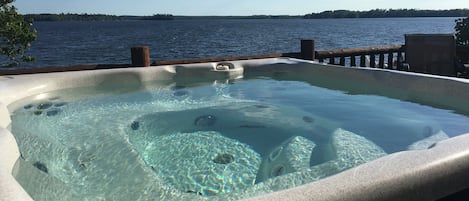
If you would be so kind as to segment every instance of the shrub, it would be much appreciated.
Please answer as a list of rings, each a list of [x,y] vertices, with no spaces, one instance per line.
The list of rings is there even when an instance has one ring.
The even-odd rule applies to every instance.
[[[461,18],[456,20],[456,24],[455,28],[456,34],[456,41],[458,45],[460,45],[469,46],[469,17],[465,17],[467,18]]]
[[[32,20],[26,20],[22,15],[18,14],[14,6],[10,5],[15,0],[0,0],[0,66],[14,66],[18,65],[20,61],[29,62],[35,61],[33,57],[25,55],[25,50],[31,46],[31,42],[37,38],[37,32],[32,27]],[[6,62],[1,58],[7,57]]]

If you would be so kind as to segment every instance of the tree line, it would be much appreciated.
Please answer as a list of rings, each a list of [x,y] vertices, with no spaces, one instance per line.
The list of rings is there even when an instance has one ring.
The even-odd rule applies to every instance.
[[[305,15],[304,18],[309,19],[337,18],[382,18],[405,17],[460,17],[469,16],[469,9],[462,9],[440,10],[429,10],[407,9],[373,9],[375,10],[363,11],[337,10],[320,12],[321,13],[313,13]]]
[[[25,18],[34,20],[35,21],[95,21],[118,20],[173,20],[175,16],[168,14],[157,14],[150,16],[119,16],[115,15],[95,14],[80,14],[64,13],[59,14],[25,14]]]
[[[434,10],[402,9],[373,9],[375,10],[363,11],[337,10],[324,11],[319,13],[314,13],[303,15],[262,15],[240,16],[174,16],[170,14],[157,14],[150,16],[123,16],[99,14],[74,14],[70,13],[52,14],[28,14],[24,17],[36,21],[92,21],[115,20],[157,20],[192,19],[285,19],[298,18],[313,19],[336,18],[381,18],[404,17],[462,17],[469,16],[469,9]]]
[[[298,16],[282,15],[262,15],[240,16],[174,16],[170,14],[157,14],[150,16],[132,16],[128,15],[120,16],[115,15],[95,14],[85,14],[62,13],[60,14],[28,14],[24,15],[26,19],[31,19],[35,21],[94,21],[117,20],[175,20],[198,19],[282,19],[301,18],[304,16],[296,15]]]

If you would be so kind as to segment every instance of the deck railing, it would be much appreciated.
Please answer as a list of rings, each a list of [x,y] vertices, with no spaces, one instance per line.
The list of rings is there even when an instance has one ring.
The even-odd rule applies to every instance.
[[[242,56],[218,58],[189,59],[185,60],[158,60],[151,63],[152,66],[179,64],[213,62],[252,59],[288,57],[295,58],[319,61],[317,62],[344,66],[357,67],[364,67],[379,68],[409,71],[409,65],[405,63],[407,61],[406,54],[406,45],[401,45],[383,46],[360,48],[354,48],[334,50],[315,51],[314,40],[301,40],[301,52],[281,53],[250,56]],[[99,69],[118,68],[145,66],[150,66],[150,55],[148,47],[135,47],[131,49],[132,64],[114,64],[92,65],[86,65],[59,67],[33,68],[31,69],[0,69],[0,75],[11,75],[37,73],[70,71]],[[456,46],[456,52],[459,63],[469,64],[469,47]],[[469,69],[461,69],[461,73],[465,77],[469,77]]]
[[[331,64],[346,66],[352,66],[373,67],[395,69],[401,70],[400,66],[403,60],[404,47],[402,45],[360,48],[355,48],[325,51],[314,51],[314,40],[302,40],[301,47],[301,52],[297,52],[259,55],[249,56],[241,56],[218,58],[189,59],[185,60],[161,60],[151,63],[152,66],[179,64],[215,62],[238,60],[255,59],[270,58],[287,57],[318,61],[323,63],[326,59]],[[150,66],[150,56],[148,47],[135,47],[131,49],[131,64],[113,64],[91,65],[84,65],[57,67],[34,68],[28,69],[4,70],[0,69],[0,75],[9,75],[26,74],[52,72],[56,72],[99,69],[119,68],[143,66]],[[376,57],[380,60],[375,61]]]
[[[344,49],[328,51],[316,51],[316,60],[322,63],[329,61],[326,63],[330,64],[355,67],[355,66],[377,68],[385,68],[402,70],[402,64],[405,59],[404,58],[405,46],[401,45],[395,45],[391,46],[381,46],[377,47],[357,48]]]

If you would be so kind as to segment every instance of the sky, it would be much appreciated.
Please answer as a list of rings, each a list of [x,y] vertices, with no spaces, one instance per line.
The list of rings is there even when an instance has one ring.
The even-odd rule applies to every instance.
[[[469,8],[469,0],[17,0],[13,3],[21,14],[54,13],[77,13],[100,14],[123,15],[142,15],[165,14],[198,16],[207,15],[237,16],[248,15],[302,15],[314,12],[321,12],[327,10],[335,10],[342,9],[351,10],[390,9],[408,8],[421,9],[446,9]]]

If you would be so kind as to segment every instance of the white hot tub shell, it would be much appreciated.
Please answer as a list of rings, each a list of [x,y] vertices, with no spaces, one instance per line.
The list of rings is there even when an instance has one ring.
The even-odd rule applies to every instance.
[[[206,79],[228,79],[241,76],[264,75],[276,78],[307,81],[315,85],[362,94],[371,94],[415,101],[448,109],[453,109],[465,114],[469,114],[469,80],[379,69],[341,67],[288,58],[277,58],[273,59],[264,59],[177,65],[140,68],[129,68],[37,74],[10,76],[0,76],[0,164],[0,200],[33,200],[14,178],[16,162],[21,155],[14,137],[9,128],[11,123],[10,114],[17,107],[11,103],[29,96],[60,89],[118,83],[124,82],[139,87],[144,86],[140,83],[149,81],[178,79],[188,77]],[[440,142],[428,149],[394,153],[318,181],[293,188],[249,198],[245,200],[390,200],[435,200],[469,188],[469,134],[463,134]]]

